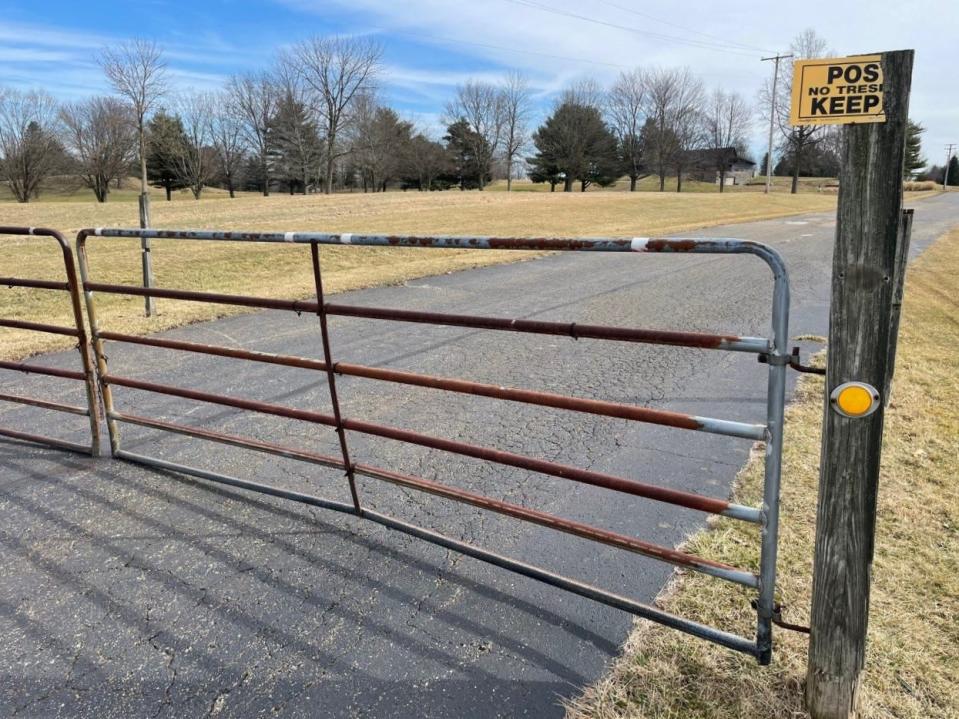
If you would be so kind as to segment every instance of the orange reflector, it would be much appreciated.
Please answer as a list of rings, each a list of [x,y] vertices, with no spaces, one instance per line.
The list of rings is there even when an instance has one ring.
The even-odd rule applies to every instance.
[[[831,393],[830,397],[833,408],[843,416],[855,418],[868,416],[878,408],[880,397],[879,392],[869,384],[861,382],[848,382],[839,386]]]

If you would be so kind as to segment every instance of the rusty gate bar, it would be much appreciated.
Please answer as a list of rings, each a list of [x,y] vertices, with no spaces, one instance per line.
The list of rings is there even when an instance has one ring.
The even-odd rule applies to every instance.
[[[753,642],[734,634],[668,613],[660,609],[532,565],[527,564],[476,546],[365,508],[361,517],[387,527],[550,585],[684,632],[740,652],[756,656],[756,646]],[[172,472],[189,475],[209,481],[286,499],[355,516],[353,505],[205,470],[121,450],[114,457]]]
[[[721,578],[751,588],[758,588],[758,580],[755,575],[727,564],[695,556],[684,552],[546,513],[427,480],[356,462],[353,466],[355,473],[425,492],[506,515],[515,517],[554,529]],[[344,469],[344,462],[340,459],[303,450],[297,450],[272,443],[142,417],[114,411],[110,414],[117,421],[170,432],[230,445],[254,449],[261,452],[300,460],[326,467]],[[365,510],[353,511],[361,516]]]
[[[458,441],[438,438],[416,432],[352,419],[344,418],[341,423],[344,428],[366,434],[418,445],[537,472],[701,511],[759,524],[761,520],[760,512],[752,508],[692,493],[665,488],[615,476]],[[330,415],[263,402],[202,392],[103,373],[100,377],[103,386],[113,385],[263,413],[333,427],[337,426],[337,420]],[[108,413],[114,414],[112,408],[108,406]]]
[[[113,453],[116,457],[361,516],[412,535],[749,654],[765,665],[771,659],[784,401],[789,299],[788,276],[779,254],[764,244],[733,239],[647,238],[605,239],[386,236],[342,233],[267,233],[97,228],[81,231],[77,237],[78,256]],[[525,250],[729,254],[753,254],[768,264],[773,274],[772,338],[637,329],[328,304],[323,297],[318,248],[321,244]],[[332,361],[325,319],[327,314],[454,326],[755,353],[768,363],[767,416],[764,426],[672,412]],[[657,609],[363,508],[355,493],[353,506],[121,450],[117,422],[142,426],[300,460],[346,471],[353,491],[353,473],[457,501],[685,567],[758,590],[756,641],[752,641]],[[754,508],[516,454],[340,416],[334,380],[336,374],[394,382],[765,441],[765,478],[762,507]],[[427,480],[351,461],[347,448],[344,429],[481,459],[760,524],[761,544],[759,575],[588,525]],[[98,283],[90,281],[86,252],[87,237],[139,238],[143,236],[164,239],[310,244],[318,301],[302,301]],[[96,291],[311,313],[320,316],[325,361],[188,342],[99,331],[93,299]],[[109,340],[324,371],[329,379],[334,415],[153,383],[109,374],[102,342]],[[342,459],[265,442],[119,412],[114,409],[111,384],[321,424],[337,429],[341,439]]]
[[[72,327],[16,319],[0,318],[0,327],[73,337],[77,339],[77,347],[81,360],[82,371],[67,370],[22,362],[0,361],[0,368],[30,374],[36,374],[84,382],[87,401],[86,407],[12,394],[0,394],[0,401],[31,406],[49,410],[88,417],[91,436],[89,446],[81,444],[6,428],[0,428],[0,436],[98,456],[99,452],[99,418],[96,380],[81,308],[80,288],[72,250],[62,234],[53,229],[15,226],[0,226],[0,235],[28,236],[52,238],[60,245],[67,282],[0,276],[0,286],[64,291],[69,294],[74,323]]]
[[[366,307],[358,307],[326,303],[326,314],[482,329],[565,336],[577,339],[596,339],[766,354],[770,349],[769,341],[764,338],[747,337],[598,326],[573,323],[564,323],[412,311]],[[165,299],[195,300],[264,309],[287,310],[299,313],[318,313],[318,303],[306,300],[282,300],[260,297],[156,288],[146,288],[139,286],[89,282],[85,284],[88,290],[125,295],[148,295]]]
[[[117,294],[141,294],[145,292],[155,296],[194,301],[245,306],[258,306],[262,308],[290,310],[300,314],[304,312],[319,313],[318,303],[269,300],[257,304],[260,298],[178,290],[174,291],[125,285],[112,285],[90,282],[84,282],[84,289],[90,292],[101,291]],[[766,426],[658,410],[647,409],[643,411],[645,417],[641,421],[755,440],[765,440],[767,433]],[[220,350],[230,353],[222,356],[240,357],[241,350],[206,345],[207,350],[196,350],[210,354],[220,354]],[[262,355],[245,358],[264,362]],[[376,368],[365,368],[383,373],[389,371]],[[443,378],[431,378],[433,381],[446,382]],[[111,333],[115,339],[120,337],[119,333]],[[159,341],[155,340],[152,344],[160,346]],[[638,413],[642,408],[633,408]],[[285,364],[278,360],[276,364]],[[439,322],[435,324],[451,324]],[[147,344],[144,340],[139,344]],[[104,336],[98,332],[97,336]]]
[[[668,426],[758,440],[765,439],[765,426],[720,420],[614,402],[588,399],[461,380],[340,362],[331,365],[334,373],[488,397]],[[294,356],[269,353],[154,337],[147,337],[100,330],[99,335],[102,339],[274,364],[323,371],[327,371],[326,362]]]

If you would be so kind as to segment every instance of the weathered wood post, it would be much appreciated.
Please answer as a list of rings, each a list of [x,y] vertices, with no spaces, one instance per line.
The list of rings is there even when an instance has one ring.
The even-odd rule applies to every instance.
[[[883,418],[883,401],[870,415],[854,417],[842,415],[830,401],[830,394],[844,382],[859,381],[883,389],[890,360],[891,324],[897,245],[901,223],[902,178],[913,50],[882,53],[884,121],[843,126],[839,202],[834,253],[827,378],[816,537],[809,658],[806,693],[807,706],[814,719],[845,719],[855,715],[861,672],[864,666]]]
[[[911,238],[914,209],[904,209],[902,213],[899,236],[897,242],[897,250],[893,283],[893,295],[890,325],[890,338],[886,371],[882,398],[885,406],[889,405],[891,394],[891,388],[895,370],[895,360],[898,342],[898,336],[904,290],[905,277]]]

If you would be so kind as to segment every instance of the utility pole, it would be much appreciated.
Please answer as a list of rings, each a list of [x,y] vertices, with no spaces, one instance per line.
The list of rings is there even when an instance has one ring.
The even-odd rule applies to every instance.
[[[766,175],[765,194],[769,194],[771,187],[772,163],[772,151],[774,128],[774,123],[776,112],[776,98],[780,60],[792,58],[792,54],[778,55],[771,57],[762,58],[761,61],[775,61],[774,68],[774,76],[771,97],[770,120],[769,125],[767,155],[767,159],[765,171]]]
[[[856,715],[861,673],[864,668],[875,535],[885,390],[894,357],[892,346],[897,255],[905,262],[905,248],[899,248],[908,235],[910,217],[902,215],[902,183],[913,58],[913,50],[881,53],[883,121],[844,125],[832,282],[824,422],[820,469],[806,698],[812,719],[848,719]]]
[[[951,143],[946,146],[947,152],[946,162],[945,166],[943,182],[943,190],[947,191],[948,187],[949,167],[952,158],[953,148],[955,147],[955,143]]]

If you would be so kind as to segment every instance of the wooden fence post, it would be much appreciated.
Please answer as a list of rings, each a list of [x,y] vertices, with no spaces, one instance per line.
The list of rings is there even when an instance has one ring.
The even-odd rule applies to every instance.
[[[910,245],[914,210],[910,208],[902,210],[902,214],[896,254],[893,288],[892,313],[890,325],[890,337],[886,373],[883,390],[883,401],[885,406],[889,405],[891,394],[891,388],[895,370],[895,360],[898,342],[898,336],[904,290],[905,277]]]
[[[883,417],[883,401],[872,415],[852,418],[841,415],[830,406],[830,391],[848,381],[861,381],[883,389],[890,357],[891,320],[897,247],[901,216],[903,171],[913,50],[882,53],[885,122],[844,126],[831,299],[828,362],[816,536],[810,643],[806,693],[807,706],[814,719],[845,719],[855,715],[861,672],[864,666]]]

